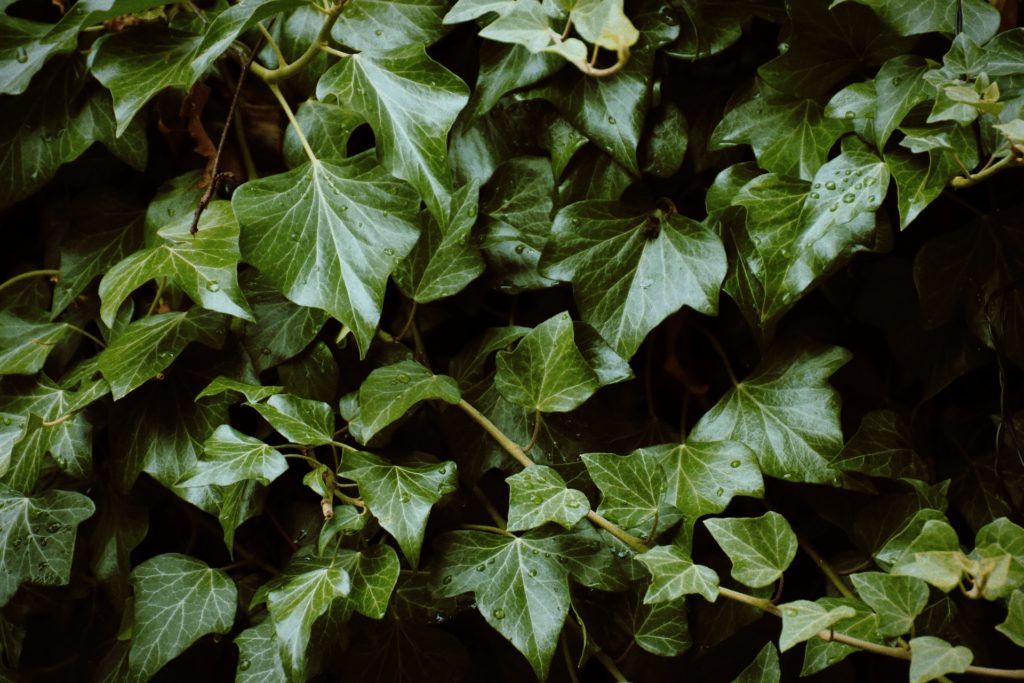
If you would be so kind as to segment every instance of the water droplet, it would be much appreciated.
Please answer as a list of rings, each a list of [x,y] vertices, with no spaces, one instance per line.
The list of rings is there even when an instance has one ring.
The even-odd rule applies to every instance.
[[[518,244],[515,248],[515,253],[520,254],[524,253],[525,249],[526,249],[525,245],[521,244]]]
[[[625,559],[628,555],[626,551],[621,549],[614,552],[615,556],[620,559]]]
[[[900,85],[901,81],[901,77],[893,77],[891,80],[892,86],[896,86]]]
[[[409,495],[407,494],[402,494],[400,498],[401,502],[404,503],[409,503],[411,499]]]
[[[579,502],[574,500],[571,500],[566,503],[567,507],[571,508],[572,509],[576,509],[580,506]]]
[[[837,211],[838,207],[838,204],[834,204],[829,207],[829,211],[832,212],[833,212]]]
[[[394,256],[396,252],[393,248],[388,247],[384,249],[384,251],[385,255],[390,256]]]
[[[827,181],[825,185],[826,189],[831,191],[836,189],[836,183],[833,181]]]
[[[499,608],[499,609],[494,610],[493,615],[495,619],[502,619],[506,616],[504,610]]]
[[[851,119],[855,118],[855,112],[851,111],[846,111],[844,115],[846,119]]]
[[[401,384],[409,384],[411,380],[409,376],[403,373],[404,374],[400,374],[396,377],[396,381]]]
[[[731,460],[730,467],[734,468],[739,468],[741,465],[741,461],[737,459],[732,461]]]
[[[651,278],[643,278],[637,283],[640,288],[645,290],[650,288],[654,284],[654,280]]]
[[[778,49],[780,54],[784,54],[788,52],[790,46],[787,42],[783,42],[778,45]]]
[[[166,212],[169,217],[171,217],[175,216],[176,212],[177,211],[173,208],[168,208]]]
[[[348,206],[346,205],[341,205],[339,208],[339,212],[343,212],[341,213],[347,212],[348,208]]]
[[[817,182],[813,184],[813,188],[816,189],[820,189],[821,185],[821,183],[819,182]]]
[[[856,170],[854,174],[856,177],[860,177],[863,175],[863,171],[859,170]]]
[[[38,544],[39,546],[44,547],[46,546],[48,542],[48,538],[47,537],[43,537],[39,539]]]
[[[260,352],[264,355],[270,355],[271,351],[269,348],[265,347]]]
[[[474,208],[469,209],[468,214],[469,217],[475,217],[477,214],[477,210],[474,206]]]
[[[29,56],[27,50],[23,47],[19,47],[16,54],[16,58],[18,62],[23,64],[28,62]]]
[[[792,480],[793,476],[792,473],[786,472],[785,474],[784,472],[783,478],[787,480]]]
[[[852,172],[850,169],[846,169],[843,174],[845,176],[850,176]]]
[[[856,184],[855,182],[854,188],[855,190],[859,190],[863,189],[863,183],[861,182],[857,182]]]
[[[251,664],[249,660],[241,660],[238,665],[238,669],[241,671],[245,671],[250,668]]]
[[[718,487],[716,491],[716,495],[720,497],[725,493],[723,492],[725,492],[723,487]]]
[[[852,193],[847,193],[843,195],[842,200],[843,202],[848,204],[853,202],[855,199],[855,195]]]
[[[617,121],[614,116],[609,116],[608,115],[607,120],[609,124],[614,125],[618,122]]]
[[[535,495],[530,497],[530,502],[534,504],[539,504],[543,501],[539,495]]]
[[[483,564],[481,564],[476,567],[476,571],[480,572],[484,572],[486,570],[486,566]]]
[[[449,585],[453,582],[453,577],[450,575],[446,575],[442,580],[442,584],[445,585]]]
[[[531,577],[536,577],[538,573],[536,569],[532,568],[528,570],[528,575]]]
[[[870,195],[868,198],[868,202],[871,203],[875,202],[876,200],[876,196],[874,195]]]
[[[293,241],[299,241],[301,235],[297,232],[292,232],[290,236]]]
[[[208,291],[212,292],[216,292],[220,291],[220,286],[216,281],[212,281],[207,283],[206,287]]]
[[[379,29],[375,31],[375,36],[379,37],[383,35],[383,30]]]
[[[813,191],[812,191],[809,196],[813,199],[817,200],[818,199],[820,198],[820,193]]]

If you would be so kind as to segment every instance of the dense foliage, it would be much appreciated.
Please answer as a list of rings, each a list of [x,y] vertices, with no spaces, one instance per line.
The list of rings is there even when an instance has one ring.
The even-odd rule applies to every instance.
[[[1024,527],[1024,194],[1024,36],[1013,0],[457,0],[195,0],[0,0],[0,226],[5,244],[0,306],[0,680],[195,681],[771,681],[933,680],[961,672],[1024,680]]]

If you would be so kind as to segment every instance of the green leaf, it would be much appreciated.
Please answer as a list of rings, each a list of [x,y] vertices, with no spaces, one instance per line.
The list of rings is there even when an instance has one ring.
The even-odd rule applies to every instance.
[[[410,46],[403,42],[403,47],[389,52],[365,52],[341,60],[322,75],[317,87],[317,97],[322,100],[332,97],[367,120],[375,133],[381,164],[393,175],[409,182],[419,192],[435,217],[440,220],[445,216],[452,188],[452,178],[447,162],[447,136],[458,114],[468,101],[468,89],[459,78],[429,57],[422,47]]]
[[[96,498],[97,512],[89,542],[90,566],[94,575],[102,584],[116,605],[123,605],[130,596],[129,576],[131,569],[131,552],[141,543],[148,533],[148,509],[129,501],[112,490],[105,489]]]
[[[647,652],[664,657],[673,657],[683,653],[692,645],[689,629],[685,598],[675,602],[656,603],[648,605],[637,599],[633,613],[633,637],[637,645]]]
[[[264,403],[249,403],[274,429],[291,442],[311,446],[328,445],[334,441],[334,413],[330,406],[322,402],[309,400],[286,394],[277,394],[272,396]]]
[[[248,182],[236,191],[231,202],[242,228],[240,244],[243,257],[259,269],[276,288],[295,304],[323,309],[352,329],[361,352],[365,355],[379,320],[387,278],[416,243],[416,195],[404,184],[394,180],[376,165],[370,152],[339,162],[317,161],[277,175]]]
[[[879,572],[866,572],[851,575],[851,580],[858,594],[878,615],[878,630],[881,635],[893,637],[902,635],[912,630],[915,617],[923,611],[927,603],[929,593],[927,584],[919,579],[913,577],[897,576]]]
[[[598,378],[576,345],[572,320],[567,313],[561,313],[540,324],[520,340],[514,351],[500,351],[497,356],[497,372],[494,385],[504,398],[516,404],[542,412],[568,412],[583,404],[599,387]]]
[[[394,537],[406,558],[415,568],[418,564],[424,533],[431,508],[446,494],[456,490],[458,477],[454,462],[414,466],[393,465],[372,454],[351,450],[343,456],[340,474],[357,482],[361,496],[382,527]]]
[[[838,394],[827,383],[827,378],[850,359],[850,353],[838,347],[825,348],[809,346],[795,349],[775,349],[766,356],[752,374],[727,392],[711,410],[703,416],[693,430],[691,438],[701,441],[733,440],[743,443],[754,452],[764,474],[789,480],[821,483],[832,482],[838,473],[833,462],[843,443],[839,419],[840,400]]]
[[[779,606],[782,613],[782,631],[779,638],[779,648],[781,652],[785,652],[797,644],[814,637],[821,631],[831,626],[841,619],[855,616],[856,612],[852,607],[842,606],[829,609],[815,602],[804,600],[798,600],[793,602],[783,604]]]
[[[941,0],[926,0],[909,4],[888,2],[884,0],[853,0],[858,3],[870,7],[884,23],[899,34],[905,36],[931,32],[940,32],[951,34],[956,31],[956,19],[957,7]],[[984,43],[994,34],[999,25],[999,11],[981,0],[963,0],[963,28],[977,43]]]
[[[753,661],[743,670],[733,683],[779,683],[781,676],[778,652],[770,640],[760,651]]]
[[[652,580],[644,597],[644,604],[674,601],[683,596],[698,593],[711,603],[717,599],[719,579],[717,575],[711,568],[698,564],[694,564],[688,553],[676,545],[670,546],[657,546],[646,552],[636,556],[636,560],[642,563],[651,574]]]
[[[638,41],[640,34],[623,11],[623,0],[578,0],[572,4],[570,18],[576,30],[586,42],[609,50],[620,52],[627,49]]]
[[[855,616],[837,621],[832,627],[835,631],[881,645],[886,645],[888,641],[877,632],[878,615],[858,600],[843,598],[834,598],[824,597],[815,602],[828,610],[846,606],[856,612]],[[801,676],[808,676],[830,667],[856,652],[861,652],[858,648],[835,641],[812,638],[806,642]]]
[[[443,535],[439,551],[440,563],[435,572],[437,591],[442,597],[454,596],[469,592],[474,593],[477,609],[487,622],[507,639],[526,657],[534,671],[542,681],[546,678],[569,607],[568,570],[557,560],[562,551],[558,538],[528,535],[515,537],[471,531],[459,531]]]
[[[364,510],[351,505],[335,506],[333,516],[325,521],[317,540],[317,550],[319,555],[323,556],[330,545],[339,535],[344,536],[356,533],[364,528],[367,521],[370,516],[364,513]],[[322,469],[316,472],[322,477]]]
[[[471,238],[472,229],[476,221],[479,186],[472,182],[457,190],[453,196],[450,214],[443,229],[429,213],[421,213],[421,236],[413,250],[401,264],[395,274],[395,280],[404,293],[418,303],[426,303],[456,294],[484,272],[485,264],[477,246]]]
[[[666,490],[665,502],[677,508],[691,526],[701,516],[722,512],[735,496],[764,497],[764,483],[757,459],[752,451],[741,443],[734,441],[703,441],[689,437],[683,444],[665,444],[640,450],[656,458],[660,462]]]
[[[95,506],[91,500],[82,494],[67,491],[49,490],[35,496],[26,496],[0,483],[0,591],[0,605],[7,604],[21,583],[28,582],[44,585],[65,585],[69,580],[77,526],[93,514]]]
[[[376,369],[360,385],[358,397],[359,405],[358,417],[349,422],[349,431],[361,443],[367,443],[384,428],[403,417],[416,405],[427,400],[442,400],[450,404],[457,404],[462,398],[457,384],[452,378],[442,375],[436,375],[419,363],[409,360]]]
[[[926,479],[927,467],[913,450],[908,427],[896,412],[879,409],[865,415],[858,430],[844,446],[833,464],[840,470],[857,472],[876,477]]]
[[[669,178],[681,168],[685,157],[689,135],[687,121],[676,105],[670,102],[658,108],[651,116],[653,122],[648,124],[650,129],[643,143],[642,168],[644,172],[659,178]]]
[[[679,514],[672,505],[664,503],[666,484],[659,459],[656,455],[646,450],[640,450],[626,456],[612,454],[588,453],[580,455],[590,477],[602,494],[598,513],[625,529],[643,536],[652,537],[678,521]]]
[[[202,636],[211,633],[228,633],[234,622],[238,590],[231,578],[221,570],[208,567],[204,562],[181,554],[169,553],[154,557],[135,567],[131,575],[135,598],[129,667],[134,680],[145,681],[152,677],[160,668],[183,652]]]
[[[797,546],[797,539],[785,518],[771,510],[758,518],[713,518],[704,520],[704,524],[732,562],[731,576],[745,585],[755,588],[769,585],[779,578],[795,557]]]
[[[266,603],[271,616],[282,662],[291,680],[305,680],[306,650],[314,622],[329,609],[336,599],[345,597],[350,593],[352,586],[349,574],[331,558],[315,558],[309,555],[294,556],[283,573],[262,586],[253,597],[253,604]]]
[[[942,153],[942,150],[929,151],[926,156],[910,153],[901,149],[893,149],[885,153],[885,161],[896,183],[901,230],[905,229],[927,206],[939,196],[952,178],[959,174],[961,170],[952,154]],[[906,137],[900,144],[908,142]]]
[[[142,318],[128,325],[99,355],[99,368],[105,379],[109,382],[114,400],[120,399],[166,369],[190,342],[198,341],[209,347],[219,347],[226,331],[223,316],[203,309],[193,309],[189,311],[158,314]]]
[[[53,323],[40,316],[40,312],[28,310],[18,311],[0,310],[0,375],[33,375],[41,369],[50,353],[68,330],[67,325],[60,323]]]
[[[552,468],[541,465],[533,465],[516,474],[506,478],[509,489],[508,531],[523,531],[541,526],[546,523],[554,522],[569,530],[590,511],[589,501],[583,492],[568,488],[561,476]]]
[[[944,514],[938,510],[925,508],[918,510],[904,523],[899,525],[885,542],[874,552],[874,558],[883,569],[890,570],[896,565],[912,558],[914,552],[934,551],[956,551],[959,547],[959,540],[956,533],[948,523]]]
[[[197,235],[189,234],[192,216],[184,216],[164,228],[158,234],[165,241],[157,247],[137,251],[118,263],[104,275],[99,287],[101,319],[111,328],[122,303],[131,293],[150,280],[172,283],[185,291],[192,300],[204,308],[249,320],[254,320],[238,284],[236,271],[240,255],[238,249],[239,228],[228,202],[218,201],[210,204],[203,214]]]
[[[710,141],[710,149],[717,150],[743,144],[750,144],[760,167],[773,173],[811,180],[826,161],[829,150],[847,128],[842,121],[824,117],[822,106],[811,99],[790,99],[773,97],[762,88],[754,97],[729,111],[716,126]]]
[[[287,470],[288,466],[284,456],[275,449],[226,425],[221,425],[203,445],[204,455],[184,476],[179,485],[183,487],[217,485],[226,486],[240,481],[253,480],[268,484]]]
[[[1000,624],[995,627],[997,631],[1003,634],[1019,646],[1024,647],[1024,591],[1017,590],[1013,592],[1008,602],[1008,610],[1006,619]]]
[[[438,0],[354,0],[344,9],[331,34],[338,42],[360,51],[386,51],[413,45],[431,45],[443,36],[442,20],[448,3]]]
[[[907,114],[918,104],[928,99],[930,89],[923,77],[932,66],[925,59],[911,55],[904,55],[887,61],[879,71],[875,78],[875,86],[877,94],[874,124],[875,128],[875,141],[879,149],[883,149],[890,136]]]
[[[276,394],[284,392],[284,386],[252,384],[223,376],[218,376],[205,387],[196,395],[196,399],[221,395],[225,393],[232,393],[241,394],[248,402],[256,402],[264,400]]]
[[[272,621],[268,620],[242,631],[234,640],[239,650],[239,659],[235,683],[278,683],[286,678]]]
[[[348,157],[348,142],[354,130],[365,121],[363,117],[343,107],[333,104],[310,99],[303,102],[296,112],[296,118],[315,156],[325,161],[340,161]],[[301,166],[309,160],[304,147],[294,125],[290,125],[285,132],[282,153],[288,167],[293,168]]]
[[[1024,528],[1004,517],[996,520],[979,529],[975,538],[976,552],[983,551],[985,556],[991,556],[1001,554],[1006,554],[1010,556],[1007,583],[1010,588],[1024,586]],[[986,584],[986,589],[992,588],[990,579]],[[1005,597],[1001,594],[997,597]]]
[[[731,247],[731,269],[723,287],[738,304],[751,326],[764,338],[770,338],[776,322],[807,291],[820,279],[840,266],[855,253],[874,247],[876,227],[874,212],[881,206],[889,181],[889,171],[878,157],[852,143],[847,150],[818,169],[812,183],[775,174],[760,175],[745,185],[734,199],[734,204],[745,208],[743,219],[727,220],[724,226],[724,237]]]
[[[950,673],[963,673],[970,664],[974,656],[969,648],[962,646],[953,646],[942,639],[930,636],[924,636],[909,640],[911,652],[910,683],[925,683]]]
[[[295,356],[308,346],[329,317],[325,311],[292,303],[270,284],[267,278],[252,268],[239,277],[256,322],[243,325],[242,342],[252,359],[258,373]]]
[[[587,201],[570,205],[557,213],[550,242],[542,257],[542,271],[550,277],[573,283],[574,297],[584,320],[594,327],[622,357],[631,358],[649,332],[668,316],[686,305],[711,316],[717,312],[718,294],[727,266],[721,241],[713,233],[694,221],[674,213],[637,211],[616,202]]]
[[[467,110],[475,117],[483,116],[494,108],[505,94],[535,83],[557,72],[564,64],[564,60],[558,55],[548,52],[534,53],[522,45],[485,42],[480,49],[480,72]],[[586,138],[576,132],[576,136],[585,142]]]
[[[378,544],[363,551],[341,550],[336,557],[336,563],[347,572],[351,580],[352,590],[341,600],[346,606],[371,619],[382,619],[386,612],[400,573],[400,561],[394,549],[384,544]]]

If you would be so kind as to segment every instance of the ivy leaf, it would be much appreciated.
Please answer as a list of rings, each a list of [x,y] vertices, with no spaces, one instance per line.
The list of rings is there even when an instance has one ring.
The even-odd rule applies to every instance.
[[[320,309],[293,304],[269,283],[267,278],[254,269],[249,269],[239,277],[256,322],[244,324],[241,341],[252,359],[256,371],[261,372],[295,356],[308,346],[329,317],[327,313]]]
[[[664,103],[652,113],[653,123],[649,124],[649,133],[643,144],[642,169],[645,173],[661,178],[671,177],[681,168],[685,158],[689,134],[687,121],[677,106],[672,103]]]
[[[601,491],[601,503],[597,510],[599,514],[613,521],[624,529],[644,535],[653,536],[677,522],[680,514],[670,505],[664,504],[666,484],[659,457],[647,450],[640,450],[626,456],[604,453],[587,453],[580,456],[593,482]]]
[[[717,150],[743,144],[750,144],[760,167],[770,172],[793,177],[811,180],[826,161],[830,149],[847,128],[843,121],[824,117],[822,106],[811,99],[790,99],[770,95],[770,91],[762,87],[754,97],[728,112],[717,125],[710,140],[710,149]]]
[[[818,280],[839,266],[855,253],[875,246],[875,211],[881,206],[889,181],[889,170],[875,154],[850,144],[841,154],[817,170],[812,183],[775,174],[767,174],[754,178],[740,190],[733,203],[746,209],[744,220],[728,220],[724,227],[726,241],[730,243],[735,259],[724,288],[738,304],[751,325],[765,338],[770,338],[776,321]]]
[[[889,60],[882,66],[875,78],[875,85],[877,96],[874,124],[875,128],[875,141],[879,149],[883,148],[891,135],[906,115],[918,104],[929,98],[929,87],[924,80],[924,75],[931,67],[925,59],[911,55],[903,55]]]
[[[598,378],[577,347],[574,337],[574,327],[568,313],[561,313],[540,324],[520,340],[514,351],[502,351],[497,354],[495,386],[504,398],[516,404],[542,412],[569,412],[585,402],[599,387]]]
[[[893,149],[885,153],[885,160],[896,183],[898,204],[900,215],[900,230],[904,229],[933,201],[939,196],[950,180],[961,172],[953,154],[943,154],[942,150],[928,151],[926,155],[913,154],[901,149]],[[900,144],[908,142],[906,137]]]
[[[722,512],[735,496],[764,497],[764,482],[754,453],[741,443],[734,441],[702,441],[691,437],[683,444],[665,444],[640,450],[656,458],[660,463],[666,491],[665,502],[677,508],[691,526],[701,516]]]
[[[303,681],[306,664],[305,654],[313,623],[328,610],[336,599],[347,596],[351,590],[351,581],[348,573],[331,558],[315,558],[309,555],[294,556],[283,573],[262,586],[253,597],[253,606],[265,601],[272,619],[282,662],[291,679]]]
[[[590,511],[589,501],[583,492],[568,488],[561,476],[552,468],[541,465],[534,465],[506,478],[510,491],[508,517],[508,531],[523,531],[538,527],[548,522],[554,522],[569,530]]]
[[[41,369],[52,350],[68,330],[67,324],[48,321],[32,310],[15,311],[5,309],[0,311],[0,375],[33,375]]]
[[[978,530],[975,540],[976,550],[972,557],[980,554],[986,557],[996,556],[1005,554],[1010,556],[1007,583],[1008,587],[1017,587],[1024,586],[1024,528],[1004,517],[991,522]],[[992,581],[990,576],[986,586],[985,596],[989,597],[989,591],[992,587]],[[1001,594],[997,597],[1005,597]]]
[[[940,638],[929,636],[923,636],[909,640],[911,653],[910,676],[910,683],[924,683],[950,673],[963,673],[970,664],[974,656],[969,648],[962,646],[953,646]]]
[[[1024,591],[1017,590],[1013,592],[1008,602],[1008,610],[1006,619],[994,628],[999,631],[1012,641],[1019,646],[1024,647]]]
[[[426,303],[456,294],[485,271],[485,264],[477,246],[471,239],[471,231],[476,221],[479,186],[475,183],[471,183],[454,192],[449,217],[443,229],[429,213],[421,213],[421,236],[415,247],[401,264],[395,274],[395,280],[404,293],[418,303]]]
[[[90,499],[80,493],[50,489],[36,496],[26,496],[0,483],[0,583],[0,605],[7,604],[21,583],[26,581],[44,585],[65,585],[69,580],[77,526],[93,514],[96,506]]]
[[[317,86],[317,99],[332,97],[367,120],[375,133],[381,164],[393,175],[409,182],[420,194],[437,220],[443,220],[452,190],[452,178],[447,162],[447,136],[457,116],[468,101],[468,88],[458,77],[430,58],[422,47],[409,46],[387,52],[364,52],[339,61],[322,76]]]
[[[277,394],[272,396],[264,403],[249,403],[274,429],[291,442],[311,446],[327,445],[333,442],[334,426],[334,415],[330,405],[322,402],[305,399],[287,394]]]
[[[276,639],[274,625],[270,619],[243,631],[233,640],[239,649],[239,659],[235,683],[276,683],[287,680],[280,654],[280,648]]]
[[[338,42],[360,51],[387,51],[412,45],[429,45],[437,41],[443,34],[442,20],[448,3],[438,0],[354,0],[344,9],[331,34]]]
[[[751,376],[730,389],[694,428],[691,438],[701,441],[733,440],[746,444],[755,454],[764,474],[783,479],[819,483],[832,482],[838,474],[833,461],[843,445],[839,416],[840,401],[837,393],[827,382],[827,378],[850,359],[850,353],[838,347],[824,348],[811,346],[797,349],[776,349],[767,355]]]
[[[651,574],[652,580],[644,597],[644,604],[658,603],[674,601],[685,595],[698,593],[711,603],[717,599],[719,579],[716,573],[708,567],[693,562],[688,553],[676,545],[670,546],[657,546],[646,552],[636,556],[636,560],[642,563]]]
[[[893,637],[902,635],[911,631],[915,617],[923,611],[927,603],[929,593],[927,583],[914,577],[897,576],[880,572],[865,572],[851,575],[851,580],[858,594],[878,615],[878,631],[881,635]]]
[[[237,599],[237,591],[233,580],[221,570],[208,567],[204,562],[181,554],[171,553],[154,557],[137,566],[130,575],[134,591],[134,620],[128,666],[135,680],[146,681],[165,664],[179,655],[202,636],[211,633],[226,633],[233,625]]]
[[[130,501],[105,487],[96,502],[98,508],[89,542],[90,566],[94,575],[101,583],[116,605],[122,605],[130,595],[129,577],[131,569],[130,553],[141,543],[148,533],[149,522],[147,509]]]
[[[883,569],[890,570],[899,564],[913,561],[914,553],[930,551],[957,551],[959,547],[959,540],[955,531],[949,524],[944,514],[938,510],[925,508],[915,512],[912,517],[897,529],[874,554],[874,558]]]
[[[475,117],[480,117],[492,110],[505,94],[535,83],[557,72],[564,64],[564,60],[558,55],[548,52],[533,53],[523,45],[486,42],[480,47],[480,72],[467,110]]]
[[[196,399],[221,395],[227,393],[233,393],[243,395],[248,402],[259,402],[284,391],[284,386],[252,384],[223,376],[218,376],[208,384],[196,395]]]
[[[956,18],[957,8],[939,0],[927,0],[909,5],[887,2],[883,0],[853,0],[858,3],[870,7],[881,20],[900,35],[907,36],[931,32],[943,32],[949,34],[956,32],[957,23]],[[980,0],[965,0],[962,4],[964,29],[970,37],[979,43],[984,43],[997,31],[1000,20],[998,10]]]
[[[303,101],[296,112],[296,118],[302,131],[316,158],[326,161],[339,161],[348,157],[348,142],[355,129],[364,122],[362,116],[335,104],[310,100]],[[282,154],[288,167],[293,168],[301,166],[307,162],[309,158],[294,125],[289,125],[285,132],[282,148]]]
[[[865,415],[858,430],[842,449],[834,463],[840,470],[858,472],[875,477],[925,479],[927,474],[926,466],[912,448],[908,427],[896,412],[879,409]]]
[[[759,518],[712,518],[704,520],[704,525],[733,562],[731,576],[745,585],[755,588],[769,585],[779,578],[795,557],[797,546],[797,538],[784,517],[770,510]]]
[[[627,49],[638,41],[640,34],[623,11],[623,0],[579,0],[572,5],[570,18],[575,28],[583,39],[589,43],[613,51],[620,52]]]
[[[442,400],[450,404],[457,404],[462,398],[457,384],[451,377],[435,375],[422,365],[414,361],[408,360],[373,370],[360,386],[358,395],[359,409],[358,416],[349,422],[349,431],[360,442],[366,444],[384,428],[403,417],[415,406],[425,400]]]
[[[167,368],[190,342],[198,341],[209,347],[220,347],[226,330],[223,316],[203,309],[193,309],[189,311],[158,314],[142,318],[128,325],[99,355],[99,368],[105,379],[109,382],[114,400],[120,399]]]
[[[478,611],[490,625],[507,639],[526,657],[539,679],[545,680],[569,607],[569,596],[567,570],[558,560],[562,548],[556,538],[528,535],[514,537],[471,531],[457,531],[441,537],[439,552],[441,561],[436,571],[438,593],[445,598],[469,592],[474,593]]]
[[[824,597],[815,602],[828,610],[844,606],[855,611],[855,616],[839,620],[831,626],[836,631],[870,642],[885,645],[888,640],[879,634],[877,629],[878,615],[861,601],[847,598],[834,598]],[[806,642],[801,676],[808,676],[823,670],[841,661],[851,654],[860,650],[854,647],[836,641],[813,638]]]
[[[379,544],[362,551],[342,550],[335,556],[336,564],[347,572],[351,580],[351,591],[341,600],[344,604],[361,614],[372,619],[382,619],[386,612],[400,573],[400,561],[393,548],[385,544]]]
[[[692,645],[689,629],[685,598],[675,602],[666,602],[647,605],[637,599],[633,613],[633,637],[637,645],[647,652],[664,657],[673,657],[683,653]]]
[[[352,329],[362,354],[366,353],[379,319],[387,278],[417,241],[416,197],[409,187],[395,180],[376,165],[370,151],[340,162],[317,161],[281,174],[247,182],[234,193],[232,204],[242,229],[240,245],[244,259],[258,268],[285,296],[296,304],[323,309]]]
[[[448,493],[456,490],[458,477],[455,462],[414,466],[393,465],[371,454],[359,451],[346,451],[339,474],[358,482],[361,496],[382,527],[393,536],[411,565],[417,566],[428,517],[432,506]]]
[[[769,640],[754,659],[740,674],[732,683],[778,683],[781,677],[781,673],[778,652],[774,644]]]
[[[785,652],[797,644],[814,637],[821,631],[829,627],[842,619],[855,616],[856,612],[853,608],[846,606],[840,606],[829,609],[815,602],[804,600],[799,600],[778,606],[782,613],[782,631],[779,638],[779,647],[781,652]]]
[[[254,320],[238,284],[236,271],[240,255],[238,249],[239,228],[228,202],[218,201],[210,204],[203,214],[197,235],[189,234],[192,218],[186,216],[160,230],[159,235],[165,241],[158,246],[137,251],[118,263],[105,274],[100,284],[99,293],[102,303],[100,311],[102,320],[111,328],[122,303],[131,293],[150,280],[163,279],[180,287],[195,302],[204,308],[249,320]]]
[[[659,210],[652,213],[637,211],[616,202],[586,201],[570,205],[557,213],[549,244],[542,257],[542,271],[549,277],[573,283],[574,297],[584,320],[594,327],[622,357],[631,358],[649,332],[671,314],[686,305],[712,316],[717,312],[718,294],[727,266],[724,249],[718,237],[697,222],[674,213],[667,215]]]
[[[225,486],[241,481],[255,480],[267,485],[288,469],[287,461],[281,453],[257,439],[248,436],[227,425],[220,425],[203,446],[204,456],[197,462],[178,485],[183,487],[216,485]]]

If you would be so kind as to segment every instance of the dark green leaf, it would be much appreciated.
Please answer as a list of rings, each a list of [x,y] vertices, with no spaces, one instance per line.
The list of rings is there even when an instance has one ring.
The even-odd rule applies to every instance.
[[[568,488],[564,480],[554,469],[541,465],[534,465],[506,479],[510,492],[509,496],[508,529],[512,531],[523,531],[538,527],[548,522],[553,522],[570,529],[590,511],[589,501],[583,492]]]
[[[860,597],[878,614],[878,632],[884,636],[900,636],[912,630],[915,617],[923,611],[928,599],[928,588],[925,582],[913,577],[896,576],[879,572],[867,572],[852,575],[851,580]]]
[[[732,683],[779,683],[781,675],[778,652],[773,642],[767,642],[755,658],[740,674]]]
[[[416,405],[427,400],[442,400],[451,404],[458,403],[461,397],[458,386],[450,377],[433,374],[421,364],[410,360],[375,369],[360,386],[358,398],[359,404],[358,417],[349,422],[349,432],[362,443],[367,443],[384,428],[403,417]]]
[[[216,485],[225,486],[241,481],[254,480],[267,484],[274,480],[287,469],[287,463],[283,455],[273,448],[260,441],[239,432],[228,425],[221,425],[203,445],[204,456],[184,475],[185,479],[178,484],[183,487]]]
[[[332,443],[334,431],[334,416],[330,405],[322,402],[309,400],[286,394],[275,394],[263,403],[248,403],[283,436],[291,442],[311,446],[317,446]]]

